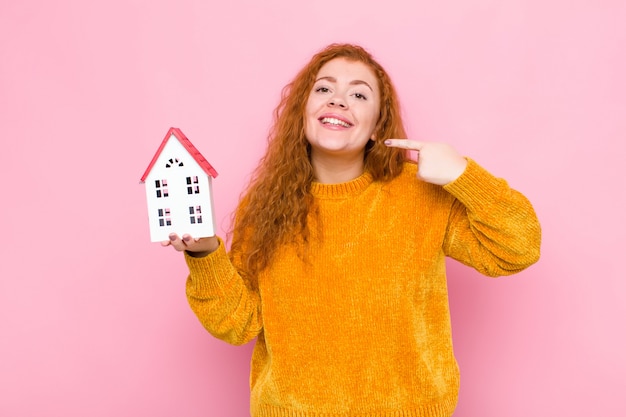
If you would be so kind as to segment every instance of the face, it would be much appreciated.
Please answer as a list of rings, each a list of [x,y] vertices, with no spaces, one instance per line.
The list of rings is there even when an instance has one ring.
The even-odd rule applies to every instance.
[[[332,156],[358,157],[363,155],[366,144],[373,136],[380,112],[380,92],[377,78],[369,67],[361,62],[347,60],[343,58],[336,58],[322,66],[317,76],[306,105],[305,114],[305,131],[306,137],[312,148],[312,159],[323,155]]]

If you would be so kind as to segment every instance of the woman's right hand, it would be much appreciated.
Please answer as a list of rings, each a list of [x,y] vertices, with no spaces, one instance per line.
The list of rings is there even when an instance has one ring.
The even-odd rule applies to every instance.
[[[191,257],[203,257],[215,251],[219,246],[219,239],[215,236],[196,239],[188,234],[184,234],[181,239],[176,233],[171,233],[169,236],[169,240],[161,242],[162,247],[171,246],[178,252],[186,251]]]

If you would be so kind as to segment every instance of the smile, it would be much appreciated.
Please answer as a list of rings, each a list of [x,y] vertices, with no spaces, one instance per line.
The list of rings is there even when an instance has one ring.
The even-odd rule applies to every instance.
[[[336,118],[328,117],[324,117],[319,120],[323,124],[328,124],[336,126],[340,126],[348,128],[352,126],[352,124],[348,122]]]

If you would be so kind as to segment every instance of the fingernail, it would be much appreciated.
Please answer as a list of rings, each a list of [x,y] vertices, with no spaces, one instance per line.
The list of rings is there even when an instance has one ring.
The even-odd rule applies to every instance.
[[[189,235],[185,235],[184,237],[183,235],[183,241],[188,242],[192,239],[191,238]]]
[[[391,140],[385,140],[384,143],[386,145],[390,145],[391,144]]]
[[[169,236],[169,240],[171,241],[175,241],[176,237],[176,235],[174,234],[170,234]]]

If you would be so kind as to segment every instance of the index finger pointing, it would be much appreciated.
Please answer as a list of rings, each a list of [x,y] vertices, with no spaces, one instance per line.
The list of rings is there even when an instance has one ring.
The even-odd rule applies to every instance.
[[[415,150],[419,150],[424,146],[423,142],[405,139],[388,139],[384,141],[384,145],[391,147],[396,147],[406,149]]]

